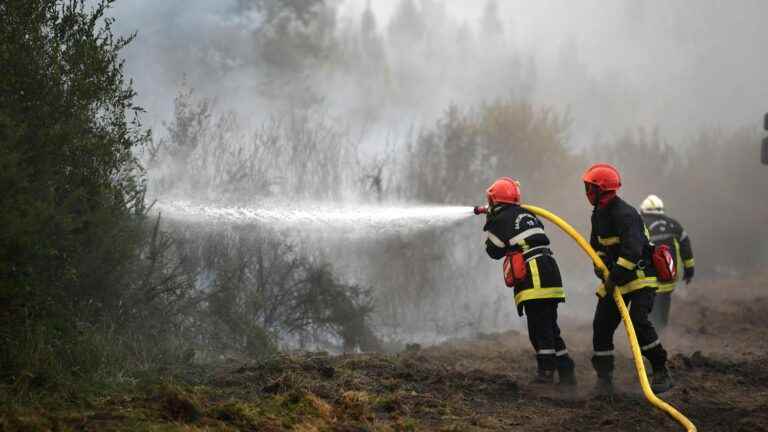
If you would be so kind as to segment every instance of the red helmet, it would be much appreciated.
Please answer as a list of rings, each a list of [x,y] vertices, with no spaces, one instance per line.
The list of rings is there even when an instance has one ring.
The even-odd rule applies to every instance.
[[[585,183],[597,186],[602,191],[617,191],[621,186],[621,179],[618,170],[610,164],[602,163],[592,165],[589,169],[587,169],[582,178]]]
[[[521,195],[519,186],[519,182],[509,177],[502,177],[495,181],[487,190],[487,196],[489,203],[494,204],[500,203],[513,204],[519,204]]]

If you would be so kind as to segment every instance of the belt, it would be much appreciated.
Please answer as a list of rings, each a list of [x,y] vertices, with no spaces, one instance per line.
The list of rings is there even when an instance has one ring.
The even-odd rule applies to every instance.
[[[652,259],[648,260],[648,259],[643,258],[637,261],[636,270],[645,270],[646,268],[653,267]],[[618,260],[609,255],[605,255],[601,257],[606,265],[610,267],[611,263],[614,263]]]
[[[527,250],[522,254],[526,262],[534,259],[544,255],[550,256],[554,255],[550,248],[546,246],[539,246]]]

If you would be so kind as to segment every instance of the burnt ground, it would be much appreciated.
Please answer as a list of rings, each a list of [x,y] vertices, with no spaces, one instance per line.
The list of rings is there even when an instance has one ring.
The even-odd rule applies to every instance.
[[[135,389],[75,404],[49,404],[5,410],[0,416],[0,430],[62,430],[105,431],[130,430],[173,431],[283,431],[504,431],[682,431],[678,424],[649,405],[643,398],[625,345],[617,363],[618,393],[611,397],[592,395],[594,379],[589,363],[589,323],[563,322],[577,364],[579,385],[575,392],[566,392],[555,386],[528,385],[534,363],[526,335],[515,332],[480,336],[473,340],[456,341],[429,348],[413,347],[399,354],[356,354],[333,356],[315,353],[285,355],[257,362],[231,362],[218,366],[197,366],[181,371],[169,371],[164,383],[140,385]],[[746,285],[733,282],[702,283],[680,291],[673,304],[673,324],[663,337],[670,354],[676,388],[661,396],[691,419],[701,431],[768,431],[768,295],[761,292],[763,281]],[[617,341],[625,339],[622,328],[617,333]]]

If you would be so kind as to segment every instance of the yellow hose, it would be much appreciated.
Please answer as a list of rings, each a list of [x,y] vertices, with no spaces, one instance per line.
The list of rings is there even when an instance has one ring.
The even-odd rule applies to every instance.
[[[659,398],[652,391],[646,374],[642,356],[630,316],[620,292],[617,288],[612,294],[620,312],[631,348],[639,380],[645,397],[652,405],[665,412],[673,418],[690,432],[696,432],[696,426],[675,408]],[[521,206],[535,214],[551,221],[576,241],[581,248],[587,253],[592,260],[602,271],[604,275],[608,276],[609,270],[588,242],[569,224],[561,218],[545,209],[529,205]]]

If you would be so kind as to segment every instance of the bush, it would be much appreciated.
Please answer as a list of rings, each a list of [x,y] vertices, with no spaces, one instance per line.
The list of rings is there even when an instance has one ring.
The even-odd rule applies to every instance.
[[[99,367],[90,363],[82,345],[89,330],[121,308],[125,265],[131,260],[142,240],[144,205],[144,183],[142,170],[134,155],[148,137],[134,115],[142,111],[133,104],[134,92],[124,78],[119,52],[132,39],[112,35],[112,20],[104,15],[112,1],[101,1],[88,7],[86,0],[8,0],[0,5],[0,185],[3,191],[0,200],[0,317],[0,380],[24,389],[53,382],[55,374],[90,375]]]

